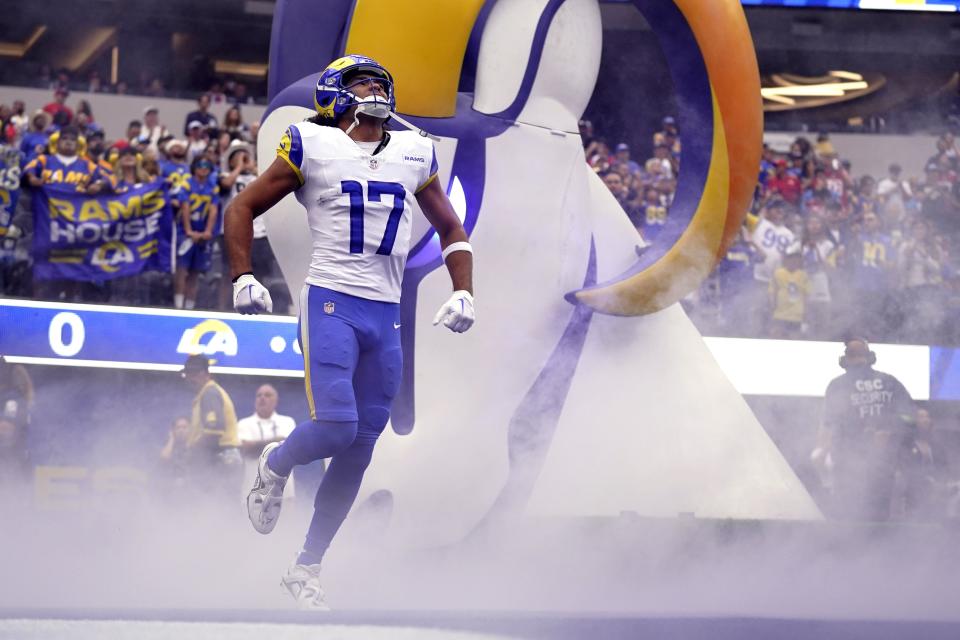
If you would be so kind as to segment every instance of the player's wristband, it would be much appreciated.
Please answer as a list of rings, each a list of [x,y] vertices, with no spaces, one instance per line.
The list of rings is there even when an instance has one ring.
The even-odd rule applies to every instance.
[[[242,273],[232,279],[232,283],[236,284],[238,280],[244,276],[247,275],[253,276],[255,274],[251,271],[247,271],[247,272]]]
[[[472,254],[472,247],[469,242],[462,241],[458,241],[447,246],[442,252],[442,259],[445,261],[450,254],[457,251],[465,251]]]

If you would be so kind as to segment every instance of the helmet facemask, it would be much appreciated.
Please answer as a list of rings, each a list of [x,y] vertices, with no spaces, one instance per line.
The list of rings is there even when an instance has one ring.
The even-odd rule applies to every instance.
[[[335,126],[340,117],[346,114],[349,108],[355,106],[353,124],[345,131],[348,135],[359,123],[359,114],[385,121],[393,119],[405,127],[435,140],[440,139],[427,133],[396,115],[396,104],[392,77],[388,71],[373,59],[357,55],[349,55],[330,64],[318,80],[315,94],[314,103],[321,121],[331,126]],[[372,94],[364,98],[359,98],[352,90],[360,82],[373,81],[379,82],[383,87],[385,95]],[[356,81],[352,80],[359,74],[366,74],[371,77]]]
[[[394,108],[394,101],[392,80],[378,71],[361,67],[348,74],[344,74],[343,81],[345,90],[352,94],[357,108],[356,112],[376,118],[381,119],[389,118]],[[375,82],[380,83],[384,95],[373,93],[361,99],[354,92],[354,88],[361,84]],[[370,76],[359,80],[353,80],[359,74],[365,74]]]

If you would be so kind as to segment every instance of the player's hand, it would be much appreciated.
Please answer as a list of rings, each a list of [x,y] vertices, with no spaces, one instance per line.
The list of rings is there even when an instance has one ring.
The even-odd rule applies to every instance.
[[[234,293],[234,307],[237,312],[245,314],[272,313],[272,300],[268,290],[259,283],[252,274],[243,274],[233,283]]]
[[[468,291],[460,290],[454,292],[448,301],[440,308],[433,321],[434,326],[442,322],[447,327],[453,331],[459,333],[465,332],[473,325],[475,317],[473,297]]]

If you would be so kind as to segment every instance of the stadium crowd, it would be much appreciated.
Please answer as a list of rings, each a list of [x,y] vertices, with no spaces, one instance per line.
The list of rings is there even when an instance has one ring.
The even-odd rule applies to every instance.
[[[257,173],[255,152],[259,123],[246,123],[239,103],[228,108],[221,123],[209,109],[217,94],[202,94],[181,126],[166,126],[158,108],[148,105],[130,120],[123,138],[108,141],[88,102],[81,100],[72,109],[67,103],[70,90],[56,84],[51,102],[29,115],[22,100],[0,107],[0,278],[0,295],[68,301],[230,310],[230,284],[222,238],[222,215],[227,204]],[[70,254],[68,249],[40,249],[37,224],[52,224],[59,212],[52,210],[47,221],[31,202],[46,188],[81,207],[89,197],[141,197],[143,188],[152,184],[170,204],[172,220],[159,230],[167,245],[138,247],[144,259],[172,245],[176,258],[124,276],[112,261],[123,261],[116,253],[101,253],[99,260],[111,263],[99,271],[91,269],[81,274],[37,264],[97,260]],[[254,270],[274,294],[276,312],[285,313],[289,299],[261,222],[255,230]]]
[[[827,134],[796,138],[785,154],[765,145],[754,199],[739,236],[701,289],[682,302],[703,333],[752,337],[838,339],[856,325],[873,340],[949,344],[960,343],[960,325],[955,322],[960,306],[960,149],[952,132],[941,134],[918,178],[893,161],[886,176],[857,175],[850,162],[843,159]],[[655,243],[668,217],[681,164],[681,137],[674,118],[666,117],[661,130],[653,135],[653,157],[637,163],[625,142],[612,147],[594,133],[590,121],[580,123],[587,162],[599,174],[647,243]]]
[[[213,92],[204,94],[182,124],[165,123],[158,109],[149,105],[132,117],[121,140],[107,140],[86,100],[69,107],[67,79],[51,76],[52,101],[30,114],[22,101],[0,106],[0,186],[7,197],[0,205],[0,295],[74,301],[229,310],[229,284],[222,241],[222,215],[228,201],[256,175],[255,149],[259,123],[245,123],[241,105],[232,104],[221,123],[209,110],[213,101],[240,101],[245,94],[236,83],[215,86]],[[708,334],[837,340],[855,323],[873,340],[951,344],[960,343],[960,325],[952,321],[960,307],[960,151],[952,133],[943,133],[918,177],[892,162],[887,176],[857,175],[826,135],[796,138],[787,153],[764,147],[754,200],[740,235],[699,291],[682,301],[702,331]],[[83,196],[116,194],[160,180],[174,212],[176,264],[121,277],[58,278],[37,270],[32,200],[36,191],[53,182]],[[674,119],[668,116],[652,138],[652,156],[640,162],[625,143],[610,146],[585,119],[581,127],[587,163],[599,174],[647,243],[655,243],[668,218],[682,160],[681,134]],[[285,313],[290,300],[261,224],[255,232],[255,272],[270,287],[279,313]]]

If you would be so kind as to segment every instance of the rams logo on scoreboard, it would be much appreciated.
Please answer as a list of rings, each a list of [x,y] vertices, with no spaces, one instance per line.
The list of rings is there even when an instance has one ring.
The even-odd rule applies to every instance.
[[[209,319],[201,322],[194,327],[184,331],[179,342],[177,349],[178,353],[189,355],[204,355],[209,356],[220,354],[231,356],[236,356],[238,352],[238,343],[236,334],[227,324],[219,320]]]

